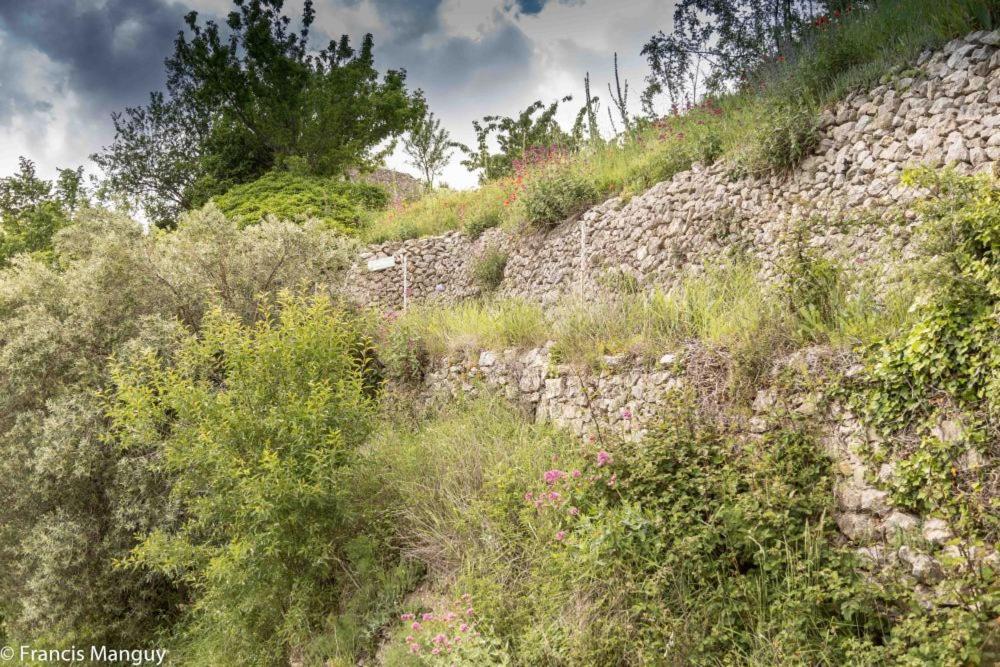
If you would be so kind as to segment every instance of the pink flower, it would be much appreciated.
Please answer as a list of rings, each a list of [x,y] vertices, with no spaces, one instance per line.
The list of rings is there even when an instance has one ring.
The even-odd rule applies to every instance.
[[[607,451],[602,450],[597,453],[597,466],[602,467],[607,464],[611,461],[611,456]]]
[[[632,416],[632,413],[630,409],[626,408],[625,408],[621,410],[621,417],[625,420],[631,420]]]
[[[459,630],[464,633],[468,631],[469,627],[467,624],[463,623],[462,625],[461,623]]]
[[[420,649],[419,645],[415,643],[410,643],[409,648],[411,653],[417,653],[421,650]]]
[[[560,496],[561,495],[557,492],[553,491],[549,492],[548,497],[550,501],[555,501],[559,500]]]
[[[435,648],[431,650],[431,654],[436,655],[437,655],[440,653],[440,649],[439,648]]]
[[[580,478],[582,474],[580,470],[573,470],[572,473],[572,477],[575,478]]]
[[[443,634],[440,633],[434,637],[432,641],[437,644],[440,644],[446,641],[446,636]]]
[[[465,612],[467,616],[471,616],[474,614],[474,610],[472,607],[468,607]]]
[[[425,621],[431,621],[435,618],[434,617],[432,613],[423,613],[422,616],[422,620]]]
[[[566,534],[565,531],[560,530],[555,534],[555,538],[557,541],[561,541],[565,538]]]
[[[533,500],[533,493],[529,491],[525,493],[524,498],[526,502],[529,502]]]
[[[556,469],[555,469],[544,472],[544,481],[549,485],[553,485],[558,481],[566,475],[563,471]]]
[[[410,613],[405,613],[400,616],[401,621],[406,621],[414,619],[414,614]]]
[[[579,513],[579,509],[576,507],[570,507],[568,511],[571,516],[577,516]]]
[[[415,621],[411,624],[411,629],[415,630],[416,631],[420,630],[422,626],[419,622]]]

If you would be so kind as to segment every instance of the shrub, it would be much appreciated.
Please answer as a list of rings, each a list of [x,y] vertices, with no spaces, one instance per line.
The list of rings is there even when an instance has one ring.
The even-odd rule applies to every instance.
[[[77,222],[55,234],[52,264],[23,256],[0,275],[0,472],[7,481],[0,487],[0,607],[10,639],[39,646],[68,647],[73,645],[142,646],[153,636],[168,632],[187,593],[179,581],[154,573],[116,566],[135,544],[135,536],[176,520],[176,507],[167,500],[164,476],[151,465],[157,456],[151,449],[136,448],[127,454],[114,445],[98,396],[109,389],[108,359],[114,355],[123,362],[151,350],[168,359],[186,333],[198,330],[205,312],[216,306],[249,323],[256,317],[259,303],[272,301],[277,290],[298,286],[313,290],[321,280],[335,280],[350,256],[343,238],[317,225],[268,222],[241,230],[212,208],[188,214],[175,232],[144,232],[139,223],[101,209],[80,211]]]
[[[925,171],[904,174],[906,182],[932,188],[933,194],[921,207],[926,221],[923,290],[915,308],[912,323],[898,336],[882,340],[867,349],[867,369],[852,399],[869,423],[886,433],[914,429],[925,436],[940,416],[940,408],[950,403],[966,413],[962,447],[925,437],[898,464],[907,483],[896,491],[897,500],[905,505],[944,512],[969,531],[994,540],[1000,531],[995,512],[1000,505],[996,480],[997,458],[987,455],[984,464],[967,470],[958,460],[968,449],[979,450],[995,436],[982,417],[993,418],[998,414],[1000,389],[1000,347],[997,343],[997,325],[1000,309],[1000,186],[986,177],[961,177],[949,172],[941,174]]]
[[[746,145],[746,149],[737,155],[735,161],[735,172],[761,176],[789,171],[811,152],[818,142],[818,115],[814,108],[803,104],[793,105],[781,102],[763,110],[763,115],[754,131],[754,136]]]
[[[500,210],[484,210],[478,212],[469,218],[465,225],[465,231],[468,236],[473,239],[477,239],[487,230],[500,225],[502,221]]]
[[[585,209],[596,201],[597,193],[590,181],[578,173],[566,167],[551,167],[540,171],[529,179],[519,200],[526,218],[530,223],[543,227],[551,227]]]
[[[388,203],[388,194],[379,186],[368,183],[355,183],[323,177],[309,176],[288,172],[271,172],[255,181],[233,187],[212,200],[222,212],[242,226],[257,224],[269,216],[282,220],[295,221],[315,219],[332,229],[348,233],[356,233],[367,217],[366,211],[384,209]]]
[[[184,622],[182,652],[188,652],[189,661],[205,663],[287,664],[291,648],[306,641],[346,587],[344,567],[353,541],[346,466],[371,429],[374,405],[366,390],[367,363],[360,327],[323,300],[282,302],[280,314],[249,326],[217,311],[208,316],[200,337],[186,339],[177,354],[177,363],[168,369],[152,355],[114,370],[114,396],[108,410],[122,449],[155,447],[172,484],[170,495],[183,512],[179,524],[150,531],[131,555],[130,564],[187,582],[195,593]]]
[[[474,280],[484,292],[490,292],[498,288],[504,278],[504,272],[509,254],[496,248],[489,248],[483,255],[475,261],[472,267],[472,275]]]

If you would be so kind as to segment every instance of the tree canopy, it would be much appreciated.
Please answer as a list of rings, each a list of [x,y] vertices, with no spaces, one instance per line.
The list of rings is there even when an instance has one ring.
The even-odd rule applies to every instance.
[[[298,31],[293,30],[291,19],[282,13],[283,0],[234,0],[235,7],[222,26],[211,19],[202,23],[195,11],[185,16],[186,31],[179,32],[172,55],[166,60],[167,94],[153,93],[147,107],[130,108],[115,116],[115,141],[94,158],[108,175],[108,188],[141,207],[159,225],[170,225],[178,212],[196,206],[236,184],[251,182],[271,170],[293,164],[313,175],[336,176],[350,168],[371,165],[386,153],[386,142],[404,132],[424,111],[423,93],[407,91],[405,70],[389,70],[382,74],[375,68],[372,35],[365,35],[359,48],[352,47],[347,34],[317,52],[310,47],[309,36],[315,13],[312,0],[305,0]]]
[[[44,254],[51,251],[53,234],[69,223],[73,212],[87,199],[84,187],[82,167],[75,169],[60,169],[55,183],[38,177],[34,163],[25,157],[20,157],[18,173],[0,179],[0,267],[6,265],[14,255],[22,253],[35,253]]]

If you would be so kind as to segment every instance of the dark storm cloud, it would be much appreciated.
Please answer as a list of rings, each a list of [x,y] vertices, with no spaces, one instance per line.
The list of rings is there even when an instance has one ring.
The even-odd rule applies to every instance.
[[[64,69],[67,83],[79,96],[100,101],[101,106],[115,108],[141,101],[150,90],[162,87],[164,76],[163,61],[187,11],[185,5],[165,0],[46,0],[42,2],[0,2],[0,28],[6,35],[7,48],[39,51]],[[16,77],[20,70],[4,67],[4,78]],[[59,100],[45,100],[57,105]]]

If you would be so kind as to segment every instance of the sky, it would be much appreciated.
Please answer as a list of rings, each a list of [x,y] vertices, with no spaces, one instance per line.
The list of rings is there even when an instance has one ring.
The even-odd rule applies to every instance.
[[[621,76],[629,82],[628,106],[637,113],[647,67],[639,52],[644,42],[658,30],[668,30],[673,2],[660,0],[315,0],[317,15],[312,34],[316,48],[345,33],[357,44],[365,32],[374,34],[377,68],[406,68],[408,85],[424,90],[429,106],[457,141],[473,143],[471,120],[490,114],[513,115],[538,98],[547,103],[570,93],[575,99],[561,109],[560,119],[568,128],[583,99],[583,76],[590,71],[592,92],[601,98],[601,123],[609,129],[607,85],[612,78],[613,53],[618,52]],[[41,175],[54,176],[56,168],[83,165],[90,172],[96,169],[88,157],[112,141],[111,113],[147,102],[150,91],[164,89],[164,61],[187,12],[195,9],[203,19],[224,17],[232,6],[231,0],[0,0],[0,176],[14,172],[21,154],[35,161]],[[473,187],[477,178],[460,165],[457,153],[440,180],[455,188]],[[416,174],[399,149],[388,159],[388,166]],[[296,20],[301,12],[301,0],[287,0],[284,12]]]

